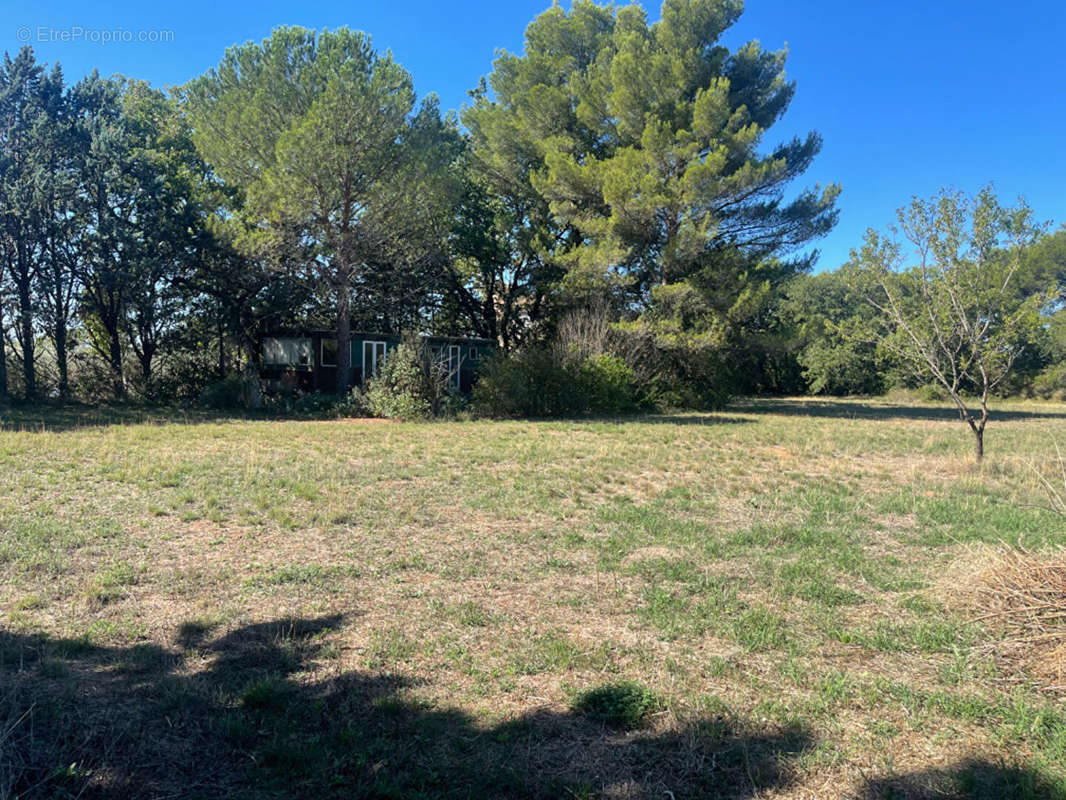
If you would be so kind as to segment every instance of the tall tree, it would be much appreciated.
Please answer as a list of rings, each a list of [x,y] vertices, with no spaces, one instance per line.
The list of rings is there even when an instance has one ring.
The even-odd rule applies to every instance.
[[[489,79],[494,98],[480,97],[468,117],[480,127],[474,152],[488,150],[481,160],[526,177],[559,226],[577,232],[562,258],[568,269],[564,286],[579,294],[606,292],[622,295],[624,306],[649,304],[653,287],[692,280],[729,310],[740,296],[768,280],[761,272],[791,272],[806,265],[805,259],[782,260],[829,230],[836,220],[837,186],[804,190],[788,201],[784,192],[809,166],[822,145],[816,133],[762,151],[765,134],[784,115],[796,88],[784,75],[785,53],[765,51],[754,41],[731,53],[719,40],[742,12],[739,0],[665,0],[660,21],[650,25],[640,6],[600,6],[589,0],[576,0],[569,12],[555,4],[527,28],[524,55],[501,54]]]
[[[525,191],[511,178],[494,173],[471,152],[465,160],[465,179],[450,235],[450,250],[441,305],[437,311],[436,324],[445,333],[471,333],[497,341],[506,352],[531,339],[547,338],[558,283],[564,273],[554,252],[565,245],[559,228],[552,222],[546,204],[535,199],[527,185]],[[470,109],[465,118],[474,126],[477,113]]]
[[[469,149],[465,161],[467,183],[453,233],[453,254],[448,277],[451,284],[448,312],[484,337],[496,339],[506,351],[531,339],[547,338],[560,298],[560,283],[566,272],[564,257],[576,241],[576,232],[553,216],[545,198],[533,187],[532,176],[545,168],[541,129],[527,121],[520,112],[508,72],[497,62],[497,70],[471,94],[473,102],[461,115],[469,134]]]
[[[7,337],[5,303],[5,279],[2,271],[0,271],[0,403],[6,402],[9,398],[9,391],[7,367]]]
[[[124,369],[124,335],[131,266],[127,257],[136,250],[135,228],[138,185],[137,170],[132,162],[132,146],[122,113],[123,80],[116,78],[103,79],[95,71],[72,88],[72,108],[77,148],[79,179],[77,227],[86,234],[80,238],[77,260],[77,275],[82,288],[81,305],[89,344],[108,363],[113,397],[120,401],[128,395]]]
[[[368,264],[388,260],[388,251],[402,241],[421,237],[437,223],[415,201],[435,186],[421,167],[433,161],[423,157],[427,149],[440,146],[433,140],[445,131],[434,99],[417,108],[410,75],[388,55],[375,53],[367,36],[344,28],[319,33],[296,27],[282,27],[260,44],[250,43],[229,49],[218,67],[188,84],[181,92],[201,152],[224,179],[246,192],[249,208],[261,219],[264,236],[277,240],[291,233],[311,244],[310,272],[333,299],[338,347],[337,391],[344,394],[350,385],[351,292]]]
[[[58,68],[46,76],[43,67],[36,62],[32,49],[24,46],[13,60],[6,52],[0,70],[0,257],[14,287],[18,303],[18,321],[16,337],[22,355],[24,392],[28,400],[37,394],[36,355],[36,304],[33,290],[45,249],[47,221],[42,198],[48,191],[45,185],[50,179],[49,166],[41,161],[47,150],[44,142],[49,136],[61,98],[62,78]]]
[[[38,312],[45,335],[51,343],[56,362],[59,398],[66,399],[70,396],[69,359],[71,330],[75,322],[76,299],[80,288],[76,276],[79,239],[90,232],[80,230],[76,218],[79,186],[77,147],[72,127],[69,91],[60,95],[59,90],[62,86],[61,72],[57,66],[52,77],[54,92],[50,102],[46,125],[38,142],[41,171],[41,197],[44,241],[36,278]]]
[[[1025,264],[1027,251],[1040,232],[1028,207],[1002,208],[991,189],[985,188],[972,201],[960,192],[944,190],[929,200],[917,198],[897,213],[900,229],[918,264],[904,269],[909,254],[898,241],[870,229],[860,250],[854,251],[845,271],[869,304],[879,313],[880,328],[875,338],[918,377],[942,386],[974,436],[976,461],[980,462],[984,454],[984,431],[990,416],[988,398],[1008,380],[1018,359],[1038,336],[1043,326],[1042,312],[1058,289],[1051,284],[1019,292],[1019,269]],[[976,393],[978,409],[972,408],[966,393]]]
[[[136,180],[133,248],[127,255],[126,336],[140,367],[143,391],[151,392],[156,358],[164,352],[189,312],[186,288],[198,266],[214,248],[206,218],[215,210],[207,207],[214,196],[209,170],[196,153],[187,121],[179,114],[175,103],[143,82],[130,82],[122,95],[122,113],[131,151],[129,162]]]

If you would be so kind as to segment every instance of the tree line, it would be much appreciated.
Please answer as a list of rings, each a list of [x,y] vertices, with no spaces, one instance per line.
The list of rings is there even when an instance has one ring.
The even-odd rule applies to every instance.
[[[1027,347],[1010,360],[1011,374],[1033,377],[1056,359],[1053,282],[1061,282],[1062,235],[1045,236],[1024,215],[1011,217],[1021,236],[1007,236],[1007,212],[987,197],[973,209],[996,220],[980,242],[907,273],[904,255],[871,240],[839,271],[810,275],[817,253],[810,247],[836,223],[839,185],[796,187],[822,146],[818,133],[775,143],[770,131],[786,112],[797,88],[785,75],[785,54],[751,42],[731,51],[721,39],[742,13],[737,0],[667,0],[654,24],[638,5],[618,7],[577,0],[569,11],[555,5],[529,24],[523,54],[501,53],[460,112],[442,113],[434,94],[418,98],[410,74],[362,32],[279,27],[266,40],[231,47],[214,68],[167,93],[131,78],[90,75],[69,86],[58,66],[39,65],[30,47],[3,59],[0,85],[0,397],[176,400],[194,398],[208,384],[255,368],[257,336],[275,327],[330,327],[338,340],[337,394],[346,394],[351,378],[349,339],[352,330],[470,335],[496,340],[504,355],[554,347],[587,316],[610,324],[605,346],[642,376],[643,386],[671,403],[708,404],[730,392],[874,392],[898,381],[929,382],[907,372],[906,330],[884,313],[899,290],[912,300],[959,263],[1025,263],[1009,272],[1010,296],[1025,303]],[[979,389],[972,369],[962,369],[955,390]],[[927,245],[952,233],[925,220]],[[877,284],[872,275],[912,276]],[[988,391],[1018,388],[1005,378]]]

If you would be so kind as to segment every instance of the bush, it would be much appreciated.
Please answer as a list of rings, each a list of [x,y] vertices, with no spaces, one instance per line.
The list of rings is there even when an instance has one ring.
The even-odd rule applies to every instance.
[[[531,348],[505,357],[494,358],[483,364],[474,388],[473,405],[478,414],[494,417],[548,417],[590,413],[599,414],[614,414],[632,412],[640,406],[634,374],[622,358],[611,355],[590,356],[584,359],[562,356],[558,350],[536,349]]]
[[[363,397],[367,408],[374,416],[407,420],[426,419],[444,414],[451,409],[447,367],[438,360],[433,359],[425,344],[416,337],[410,337],[389,353],[378,375],[368,381]]]
[[[201,390],[198,400],[199,404],[207,408],[218,410],[233,410],[249,406],[249,398],[259,395],[257,379],[253,377],[233,376],[208,385]],[[253,388],[250,384],[254,380],[257,385]]]
[[[639,406],[635,383],[635,373],[621,357],[605,354],[585,359],[578,369],[579,389],[584,399],[584,404],[590,412],[608,414],[628,413],[636,410]]]
[[[319,416],[337,409],[341,401],[337,395],[331,393],[313,392],[297,396],[292,404],[292,410],[296,415]]]
[[[629,729],[641,727],[650,713],[663,708],[663,703],[654,692],[645,686],[634,681],[624,681],[616,683],[607,684],[578,693],[572,705],[573,709],[611,726]]]
[[[641,323],[626,323],[615,328],[616,340],[614,347],[634,373],[634,388],[643,405],[711,410],[721,409],[728,402],[734,382],[724,356],[722,346],[713,334],[695,334],[657,330]]]
[[[1066,399],[1066,362],[1047,367],[1034,378],[1031,386],[1033,394],[1043,399],[1052,399],[1059,400]]]
[[[477,413],[493,417],[539,417],[564,415],[579,411],[579,392],[574,375],[566,369],[550,351],[542,349],[528,349],[511,355],[491,358],[481,365],[473,394],[473,404]]]

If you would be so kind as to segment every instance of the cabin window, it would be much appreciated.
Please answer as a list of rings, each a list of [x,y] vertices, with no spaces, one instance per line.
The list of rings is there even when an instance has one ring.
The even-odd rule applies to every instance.
[[[477,361],[478,356],[478,352],[476,347],[472,346],[469,349],[469,353],[468,357],[471,362]]]
[[[362,373],[364,381],[377,375],[384,362],[387,350],[386,342],[382,341],[365,341],[363,347],[363,352]]]
[[[312,368],[313,350],[312,338],[307,337],[268,337],[263,339],[263,361],[266,366],[308,369]]]
[[[337,367],[337,361],[338,345],[336,339],[321,339],[321,351],[320,362],[323,367]]]

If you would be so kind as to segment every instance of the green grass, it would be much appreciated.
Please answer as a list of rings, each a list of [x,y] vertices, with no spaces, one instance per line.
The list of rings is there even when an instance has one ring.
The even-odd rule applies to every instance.
[[[898,407],[880,401],[745,401],[721,413],[604,420],[399,424],[357,421],[278,421],[150,411],[0,411],[0,686],[1,792],[37,797],[120,794],[135,786],[148,795],[260,797],[600,797],[626,789],[638,796],[840,795],[844,796],[1066,796],[1066,719],[1056,695],[1021,681],[987,653],[990,632],[951,604],[946,582],[979,545],[1005,542],[1036,550],[1066,545],[1064,521],[1045,510],[1033,470],[1066,444],[1066,406],[1007,403],[988,428],[986,467],[971,464],[969,432],[943,407]]]

